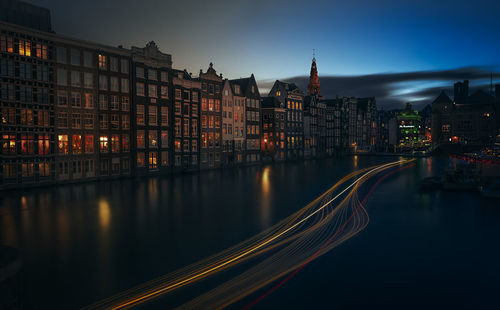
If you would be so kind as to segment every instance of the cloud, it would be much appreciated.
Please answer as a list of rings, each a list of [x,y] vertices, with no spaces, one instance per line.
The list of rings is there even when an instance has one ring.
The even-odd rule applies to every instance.
[[[443,89],[451,98],[453,94],[453,84],[458,81],[470,79],[471,91],[478,89],[489,90],[491,67],[476,66],[436,71],[423,71],[392,73],[383,73],[354,76],[320,76],[320,80],[322,93],[325,98],[332,98],[345,96],[352,97],[376,97],[378,109],[402,108],[406,102],[410,102],[419,109],[432,102]],[[307,89],[309,76],[297,76],[283,79],[283,81],[294,82],[303,90]],[[265,80],[258,83],[261,88],[261,94],[267,94],[275,80]],[[500,78],[500,73],[496,71],[492,73],[494,80]]]

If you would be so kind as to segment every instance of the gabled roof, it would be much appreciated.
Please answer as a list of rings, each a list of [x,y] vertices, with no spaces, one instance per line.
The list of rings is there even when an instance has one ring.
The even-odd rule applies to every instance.
[[[244,96],[249,94],[249,89],[253,84],[255,87],[256,93],[260,98],[260,93],[255,79],[253,74],[252,73],[250,77],[237,79],[230,80],[231,85],[239,85],[241,90],[241,94],[240,95]],[[233,90],[234,92],[234,87]]]
[[[437,103],[443,103],[447,104],[448,103],[452,103],[452,101],[448,95],[447,96],[443,89],[440,94],[432,103],[432,104]]]
[[[490,104],[494,102],[494,97],[481,90],[478,90],[468,97],[466,102],[469,104]]]

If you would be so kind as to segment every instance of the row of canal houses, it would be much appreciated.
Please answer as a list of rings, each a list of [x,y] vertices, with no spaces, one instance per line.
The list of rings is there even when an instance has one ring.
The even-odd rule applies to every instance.
[[[158,174],[256,164],[261,162],[293,160],[332,155],[345,145],[357,144],[357,138],[367,138],[367,129],[359,128],[358,113],[353,114],[351,120],[346,108],[352,99],[345,98],[326,100],[321,99],[315,59],[311,68],[311,78],[307,97],[295,84],[276,81],[267,97],[262,97],[253,74],[246,78],[228,80],[216,71],[212,63],[196,77],[186,71],[173,68],[172,55],[161,52],[153,40],[144,47],[113,47],[58,35],[45,25],[44,28],[0,22],[0,189],[46,184]],[[348,122],[352,122],[354,134],[359,136],[343,139]],[[361,105],[353,101],[355,108]]]

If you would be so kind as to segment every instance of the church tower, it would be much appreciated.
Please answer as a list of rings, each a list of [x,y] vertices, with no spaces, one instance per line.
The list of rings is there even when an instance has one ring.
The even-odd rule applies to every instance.
[[[320,85],[317,68],[314,50],[313,51],[313,56],[310,73],[310,77],[308,87],[308,95],[310,96],[315,95],[319,98],[317,99],[322,99],[320,91]]]

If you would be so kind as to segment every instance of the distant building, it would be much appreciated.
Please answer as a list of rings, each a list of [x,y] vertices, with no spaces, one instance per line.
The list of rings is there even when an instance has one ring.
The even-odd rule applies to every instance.
[[[276,98],[274,97],[264,97],[262,103],[262,130],[263,132],[262,147],[263,160],[282,161],[286,160],[286,114],[287,116],[285,105]]]
[[[261,96],[254,76],[252,73],[250,77],[231,80],[230,81],[233,88],[233,96],[240,102],[237,106],[237,112],[242,105],[244,103],[245,109],[244,124],[240,123],[239,127],[246,125],[245,140],[245,164],[254,164],[260,162],[261,144]],[[237,144],[244,141],[238,137]],[[240,100],[244,99],[244,102]]]
[[[325,144],[326,154],[330,156],[341,153],[346,150],[347,144],[347,132],[348,126],[347,124],[348,116],[345,112],[345,108],[343,98],[335,98],[337,99],[322,100],[326,107],[325,112],[326,113],[325,120]]]
[[[498,133],[498,125],[497,114],[499,110],[499,101],[495,97],[480,90],[469,96],[468,80],[463,82],[459,82],[454,85],[454,102],[443,92],[432,102],[432,144],[436,147],[449,145],[453,144],[470,149],[476,149],[493,144],[495,138]]]
[[[277,80],[274,84],[269,94],[269,97],[275,97],[278,101],[284,105],[287,114],[286,119],[286,134],[287,138],[286,149],[286,156],[287,160],[302,159],[304,150],[304,122],[303,105],[304,93],[293,83],[287,83]]]
[[[55,177],[55,162],[58,146],[55,142],[56,138],[54,127],[54,85],[55,81],[54,60],[54,36],[40,32],[10,24],[0,23],[0,173],[0,188],[19,187],[53,182]],[[69,151],[68,141],[66,147]]]
[[[171,149],[171,142],[173,138],[171,117],[173,115],[172,106],[174,106],[172,98],[171,79],[172,59],[170,54],[162,53],[152,40],[144,48],[132,47],[131,51],[133,64],[132,68],[133,76],[133,102],[131,106],[132,116],[132,141],[133,169],[136,175],[152,174],[161,172],[165,173],[170,171],[173,160]],[[176,103],[176,109],[183,108],[182,103],[179,99]],[[188,106],[186,112],[189,116],[190,107]]]
[[[186,70],[174,70],[172,72],[172,91],[175,103],[173,114],[170,118],[173,128],[172,136],[173,143],[170,149],[174,154],[173,171],[194,171],[200,169],[200,147],[202,143],[200,139],[201,135],[200,107],[201,89],[201,83],[198,79],[194,79]],[[205,131],[205,138],[207,136]]]
[[[397,147],[401,150],[413,150],[419,148],[424,147],[423,140],[424,142],[424,130],[422,122],[422,118],[418,111],[412,109],[411,103],[407,103],[405,109],[401,111],[396,113],[396,118],[398,129],[398,142]]]
[[[394,147],[397,142],[397,131],[394,123],[394,129],[391,126],[391,121],[395,121],[395,115],[394,111],[379,110],[377,113],[377,125],[378,129],[377,133],[378,133],[377,137],[376,150],[382,152],[390,152],[394,151]],[[391,139],[391,129],[394,130],[394,137],[395,138]]]
[[[223,82],[222,75],[218,76],[211,62],[206,72],[200,71],[199,78],[195,79],[201,83],[201,150],[200,154],[201,158],[200,165],[200,169],[217,168],[221,167],[222,145],[222,122],[221,124],[222,114],[221,104],[222,96],[222,86]]]
[[[326,155],[326,104],[318,99],[316,95],[304,97],[304,158],[312,158],[321,157]]]

